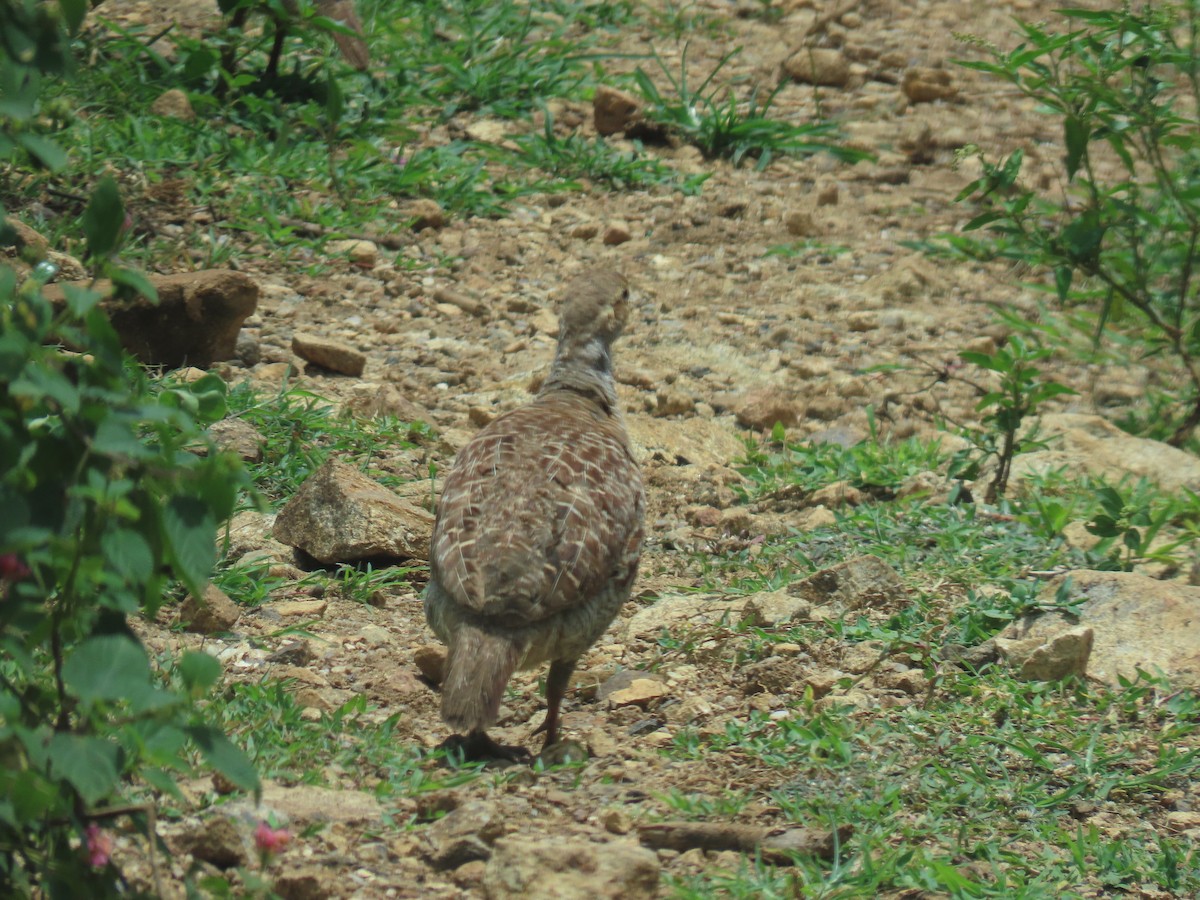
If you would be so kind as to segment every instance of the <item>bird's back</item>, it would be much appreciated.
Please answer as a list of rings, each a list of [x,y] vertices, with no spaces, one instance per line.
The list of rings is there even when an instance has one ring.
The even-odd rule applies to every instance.
[[[552,628],[555,619],[587,613],[603,631],[625,597],[634,578],[641,546],[643,497],[640,473],[632,457],[622,421],[585,396],[569,391],[556,391],[494,421],[460,451],[439,502],[431,559],[433,589],[460,615],[490,626],[537,632],[539,627]],[[581,623],[579,637],[594,640],[593,628]],[[588,610],[598,603],[606,608]]]

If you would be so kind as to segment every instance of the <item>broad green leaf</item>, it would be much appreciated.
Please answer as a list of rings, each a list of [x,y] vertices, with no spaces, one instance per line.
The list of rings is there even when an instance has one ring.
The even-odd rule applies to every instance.
[[[216,560],[216,524],[207,504],[197,497],[179,496],[172,498],[162,509],[163,524],[177,575],[197,594],[209,577]]]
[[[138,271],[122,267],[113,267],[107,272],[114,284],[126,287],[153,303],[157,303],[159,299],[156,288],[144,274]]]
[[[181,678],[186,689],[190,691],[205,691],[214,685],[220,677],[222,670],[221,664],[217,660],[207,653],[202,652],[186,651],[179,661],[178,670]]]
[[[256,798],[261,794],[261,784],[252,762],[244,752],[229,740],[224,733],[210,726],[196,725],[184,729],[210,765],[241,789],[254,791]]]
[[[155,563],[153,553],[145,538],[138,532],[128,528],[112,528],[101,537],[101,548],[108,562],[130,582],[134,584],[140,584],[150,578],[153,573]]]
[[[48,169],[56,171],[65,167],[68,161],[66,153],[53,141],[38,134],[26,132],[17,136],[18,143],[32,156]]]
[[[70,692],[84,701],[112,701],[127,700],[134,704],[144,703],[155,692],[150,680],[149,661],[142,647],[130,637],[123,635],[100,635],[86,640],[68,656],[63,666],[63,681]]]
[[[1068,266],[1060,266],[1054,269],[1055,284],[1058,297],[1061,302],[1065,302],[1068,297],[1073,277],[1073,269]]]
[[[118,744],[97,737],[59,732],[53,736],[50,744],[49,753],[52,774],[62,777],[72,785],[87,805],[91,806],[113,793],[119,780],[120,750]]]
[[[74,315],[82,317],[92,310],[102,299],[102,295],[95,291],[72,285],[65,285],[63,289],[68,308]]]

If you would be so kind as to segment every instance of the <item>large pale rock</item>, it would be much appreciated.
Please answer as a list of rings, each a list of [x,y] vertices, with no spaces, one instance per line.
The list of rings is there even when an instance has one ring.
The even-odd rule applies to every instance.
[[[1086,598],[1079,607],[1078,619],[1057,612],[1026,617],[1005,629],[996,639],[1003,652],[1003,642],[1036,640],[1039,645],[1052,645],[1057,637],[1084,627],[1094,632],[1086,674],[1115,684],[1119,677],[1134,678],[1138,669],[1153,674],[1160,671],[1190,685],[1200,685],[1200,588],[1153,579],[1139,574],[1080,570],[1050,581],[1042,594],[1050,603],[1067,577],[1071,578],[1071,596]]]
[[[273,531],[276,538],[326,564],[377,559],[428,559],[434,517],[429,512],[405,501],[352,467],[331,459],[310,476],[279,513]]]
[[[731,626],[740,622],[745,615],[745,597],[725,597],[717,595],[680,594],[661,596],[651,605],[640,610],[626,621],[623,631],[624,640],[638,639],[655,641],[664,631],[673,633],[714,626]]]
[[[886,605],[904,596],[906,589],[894,569],[878,557],[863,555],[817,572],[800,582],[789,586],[788,591],[817,604],[833,604],[849,610]]]
[[[745,455],[746,450],[734,429],[717,421],[699,418],[671,421],[640,416],[631,416],[626,423],[632,442],[642,458],[679,466],[726,465],[732,460]]]
[[[1042,638],[1036,636],[1019,639],[996,638],[995,643],[1001,657],[1005,659],[1023,681],[1057,681],[1070,676],[1084,676],[1094,641],[1094,630],[1085,626],[1077,626]]]
[[[120,300],[111,298],[113,287],[108,281],[100,282],[95,289],[109,297],[102,305],[126,350],[145,364],[175,368],[187,365],[204,368],[215,362],[235,357],[237,339],[242,323],[257,308],[258,288],[257,283],[242,273],[226,270],[205,270],[171,275],[147,275],[160,297],[157,304],[144,299]],[[55,303],[65,302],[60,283],[45,288],[44,294]],[[89,287],[88,282],[79,282],[76,287]]]
[[[429,826],[423,833],[427,856],[436,869],[452,869],[474,860],[486,860],[492,855],[491,845],[506,832],[506,819],[494,803],[480,800],[471,800],[456,808]]]
[[[655,854],[631,842],[617,841],[603,844],[557,836],[520,836],[514,835],[496,840],[493,853],[484,873],[484,895],[491,900],[639,900],[656,896],[659,879],[659,864]]]
[[[1145,477],[1165,490],[1176,491],[1185,488],[1195,491],[1200,490],[1200,458],[1164,443],[1127,434],[1101,417],[1082,414],[1057,414],[1040,417],[1040,436],[1049,441],[1050,449],[1016,456],[1010,481],[1015,482],[1031,474],[1040,474],[1065,467],[1067,471],[1102,476],[1114,482],[1126,476]]]

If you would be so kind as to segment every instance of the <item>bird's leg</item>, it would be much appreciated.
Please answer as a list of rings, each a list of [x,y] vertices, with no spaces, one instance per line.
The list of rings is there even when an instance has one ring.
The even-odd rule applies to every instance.
[[[558,731],[560,706],[575,667],[575,661],[554,660],[550,666],[546,686],[547,712],[544,722],[533,733],[545,733],[544,749],[558,742]]]

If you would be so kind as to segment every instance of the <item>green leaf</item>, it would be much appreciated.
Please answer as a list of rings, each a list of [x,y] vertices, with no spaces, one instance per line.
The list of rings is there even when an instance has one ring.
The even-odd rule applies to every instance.
[[[222,670],[221,664],[217,660],[207,653],[202,652],[186,651],[179,661],[178,671],[185,687],[190,692],[202,692],[212,687],[220,677]]]
[[[177,574],[193,592],[198,594],[209,577],[216,560],[216,524],[207,504],[199,498],[190,496],[175,496],[167,503],[162,512],[163,525],[172,559]]]
[[[1068,266],[1060,266],[1055,268],[1054,275],[1056,289],[1060,302],[1065,302],[1068,297],[1073,277],[1073,269]]]
[[[149,579],[153,573],[155,566],[153,553],[148,543],[140,533],[127,528],[115,528],[107,531],[101,538],[101,548],[108,562],[131,583],[139,584]]]
[[[48,169],[56,171],[65,167],[68,161],[66,153],[54,141],[34,133],[25,132],[17,135],[16,140],[26,151]]]
[[[49,752],[52,773],[63,778],[72,785],[89,807],[112,794],[118,784],[121,753],[118,745],[102,738],[60,732],[55,734],[50,743]]]
[[[257,799],[261,793],[261,785],[256,771],[248,756],[220,731],[210,726],[197,725],[187,727],[185,731],[210,765],[237,786],[245,790],[253,790]]]
[[[72,285],[64,285],[63,290],[67,305],[72,314],[78,317],[83,317],[101,301],[102,295],[98,292]]]
[[[87,0],[59,0],[59,5],[69,31],[73,34],[78,31],[83,22],[89,7]]]
[[[111,176],[104,176],[97,185],[92,194],[81,221],[87,242],[89,256],[96,258],[106,257],[115,250],[118,245],[124,223],[125,212],[116,183]]]
[[[155,692],[150,680],[149,661],[142,647],[130,637],[118,634],[92,637],[78,646],[66,660],[63,666],[63,680],[69,691],[82,700],[90,702],[127,700],[136,706],[145,703]]]
[[[122,267],[114,267],[107,273],[114,284],[128,288],[137,294],[153,303],[157,303],[159,299],[156,289],[146,275],[138,271]]]

